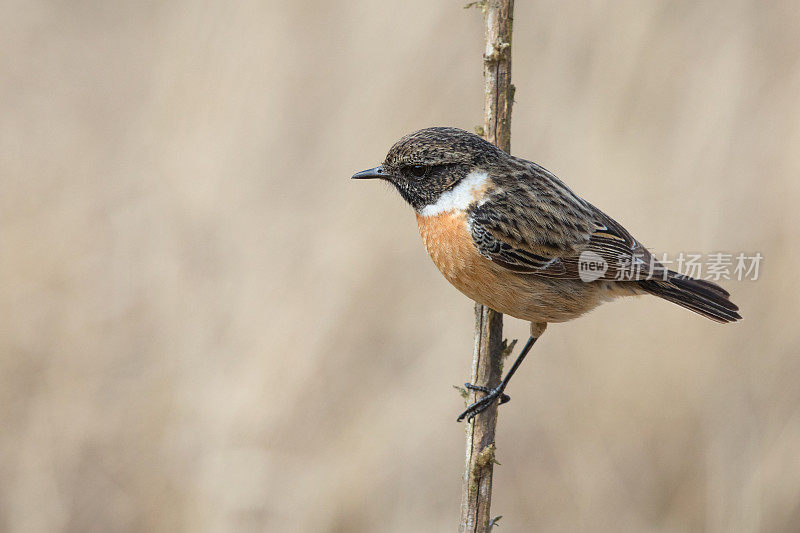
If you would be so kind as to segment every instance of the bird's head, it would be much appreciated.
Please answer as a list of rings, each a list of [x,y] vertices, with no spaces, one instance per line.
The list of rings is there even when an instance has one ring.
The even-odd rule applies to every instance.
[[[492,144],[477,135],[460,129],[447,127],[434,127],[417,131],[403,137],[391,147],[384,161],[380,166],[360,172],[351,177],[355,179],[383,179],[393,184],[405,200],[418,212],[436,203],[445,192],[450,191],[470,175],[479,172],[488,172],[491,167],[500,163],[507,155]]]

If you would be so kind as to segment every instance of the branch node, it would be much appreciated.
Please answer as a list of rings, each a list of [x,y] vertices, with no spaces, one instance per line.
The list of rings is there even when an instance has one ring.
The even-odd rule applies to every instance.
[[[493,443],[483,448],[483,449],[479,454],[476,460],[475,464],[476,468],[485,468],[490,465],[495,463],[495,453],[496,447],[494,443]]]
[[[464,387],[463,386],[453,385],[453,388],[457,391],[458,391],[460,395],[464,400],[466,403],[469,399],[469,394],[468,390]]]
[[[503,358],[507,357],[512,353],[514,348],[518,341],[517,339],[514,339],[509,343],[507,339],[504,339],[501,348],[501,354]]]
[[[469,9],[474,7],[479,8],[480,8],[483,13],[485,13],[487,9],[487,0],[478,0],[480,1],[475,1],[467,3],[464,7],[464,9]]]
[[[491,43],[487,48],[487,51],[484,55],[484,61],[487,63],[494,63],[506,59],[510,52],[511,43],[506,42]]]

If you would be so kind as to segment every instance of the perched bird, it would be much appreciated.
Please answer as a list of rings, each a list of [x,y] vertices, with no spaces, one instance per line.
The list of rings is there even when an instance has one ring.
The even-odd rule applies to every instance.
[[[721,323],[739,321],[738,307],[729,300],[729,292],[708,281],[690,278],[665,268],[621,225],[575,193],[550,172],[535,163],[508,154],[477,135],[456,128],[434,127],[408,134],[393,145],[380,166],[354,174],[353,179],[382,179],[391,183],[415,211],[420,234],[430,257],[446,279],[466,296],[497,311],[531,322],[531,336],[500,385],[493,389],[467,384],[469,388],[485,392],[485,396],[467,408],[458,419],[472,418],[496,400],[509,401],[504,391],[516,369],[549,322],[564,322],[575,318],[605,302],[620,296],[653,294]]]

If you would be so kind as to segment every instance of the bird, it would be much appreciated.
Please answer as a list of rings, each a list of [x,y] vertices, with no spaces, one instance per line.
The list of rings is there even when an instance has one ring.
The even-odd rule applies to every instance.
[[[483,397],[466,408],[457,418],[471,420],[495,401],[505,404],[510,398],[505,392],[512,376],[549,323],[560,323],[575,319],[605,302],[624,296],[655,295],[722,324],[742,319],[728,292],[717,284],[669,270],[620,224],[572,191],[558,177],[536,163],[511,155],[474,133],[451,127],[430,127],[405,135],[391,147],[381,165],[353,174],[352,179],[380,179],[392,184],[414,211],[422,241],[435,266],[451,284],[469,298],[499,312],[531,323],[531,334],[511,368],[497,387],[491,388],[466,383],[467,388],[485,393]]]

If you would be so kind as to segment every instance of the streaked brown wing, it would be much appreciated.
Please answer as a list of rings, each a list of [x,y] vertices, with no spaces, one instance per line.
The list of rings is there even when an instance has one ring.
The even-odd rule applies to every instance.
[[[515,272],[567,279],[579,279],[579,259],[584,252],[592,252],[604,260],[608,266],[606,272],[597,279],[621,279],[630,280],[645,279],[651,276],[651,268],[654,264],[651,254],[618,223],[587,202],[577,196],[559,181],[557,189],[547,187],[548,183],[540,184],[521,183],[489,198],[486,202],[472,209],[469,220],[473,239],[480,253],[497,264]]]
[[[666,275],[666,270],[652,255],[649,251],[618,223],[597,209],[592,206],[598,219],[597,226],[590,239],[587,250],[595,252],[604,259],[609,266],[609,270],[603,278],[608,279],[617,279],[632,280],[649,279],[654,276]]]

